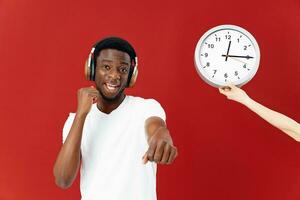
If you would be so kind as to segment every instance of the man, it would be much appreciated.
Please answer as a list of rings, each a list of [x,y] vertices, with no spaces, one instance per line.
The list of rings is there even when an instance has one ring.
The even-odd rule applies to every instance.
[[[230,84],[224,87],[220,88],[219,87],[219,92],[224,95],[229,99],[233,100],[242,104],[249,108],[251,110],[269,123],[275,127],[279,129],[297,141],[300,142],[300,124],[298,123],[294,120],[278,112],[272,110],[260,104],[249,97],[246,93],[246,92],[232,84]]]
[[[63,129],[63,143],[54,166],[54,173],[56,184],[62,188],[70,187],[76,176],[81,162],[81,176],[80,185],[82,200],[156,200],[156,163],[165,164],[171,164],[177,155],[177,150],[173,143],[165,122],[165,115],[164,111],[158,102],[152,99],[146,99],[125,95],[125,88],[133,85],[136,78],[137,58],[133,47],[125,40],[115,37],[109,37],[98,42],[93,48],[88,61],[88,77],[95,82],[96,88],[92,87],[78,89],[77,98],[78,103],[76,113],[70,113]]]

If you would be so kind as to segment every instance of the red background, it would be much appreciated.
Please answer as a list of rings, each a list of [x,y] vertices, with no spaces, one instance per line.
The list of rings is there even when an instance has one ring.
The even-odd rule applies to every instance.
[[[244,27],[255,36],[260,46],[261,54],[260,68],[256,76],[244,88],[252,98],[299,121],[300,75],[300,2],[296,0],[239,1],[235,0],[219,1],[180,0],[154,1],[121,0],[117,1],[82,1],[0,0],[0,127],[0,200],[80,199],[78,180],[69,190],[62,190],[55,186],[52,169],[57,154],[61,145],[61,130],[69,112],[76,110],[76,92],[78,88],[91,85],[83,77],[83,64],[93,43],[104,36],[114,35],[126,38],[133,44],[139,54],[139,77],[135,88],[128,90],[129,94],[154,98],[161,102],[167,114],[167,122],[179,151],[179,157],[172,166],[159,166],[158,177],[158,199],[163,200],[171,199],[248,200],[300,200],[300,144],[269,125],[239,104],[226,100],[217,90],[206,84],[199,78],[194,67],[193,56],[195,45],[202,34],[210,28],[222,24],[234,24]]]

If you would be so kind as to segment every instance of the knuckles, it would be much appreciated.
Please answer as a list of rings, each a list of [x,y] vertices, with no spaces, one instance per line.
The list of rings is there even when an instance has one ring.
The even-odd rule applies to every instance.
[[[168,165],[172,163],[173,163],[178,154],[177,148],[171,144],[167,141],[163,139],[156,138],[152,138],[149,145],[149,149],[147,155],[149,161],[153,161],[159,164],[164,164]]]
[[[81,96],[89,93],[86,91],[86,88],[80,88],[77,92],[78,95]]]
[[[154,156],[152,152],[148,152],[147,155],[149,161],[153,161],[154,160]]]
[[[99,94],[99,92],[94,88],[81,88],[77,90],[77,93],[78,97],[91,97],[98,96]]]

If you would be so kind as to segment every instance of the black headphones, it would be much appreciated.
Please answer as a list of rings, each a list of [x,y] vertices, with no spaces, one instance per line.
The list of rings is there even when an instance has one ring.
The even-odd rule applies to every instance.
[[[85,77],[86,79],[91,81],[95,81],[95,67],[96,69],[95,62],[95,55],[94,53],[96,49],[95,45],[91,50],[88,59],[86,60],[85,67]],[[138,60],[136,56],[134,59],[135,60],[131,60],[131,64],[129,72],[127,87],[133,87],[136,81],[138,74]]]

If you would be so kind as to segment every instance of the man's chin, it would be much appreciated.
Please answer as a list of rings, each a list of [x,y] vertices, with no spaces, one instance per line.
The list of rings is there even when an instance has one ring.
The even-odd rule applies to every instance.
[[[107,101],[115,101],[117,99],[117,95],[114,96],[102,95],[102,98]]]
[[[118,99],[122,96],[124,90],[121,91],[117,93],[109,94],[108,94],[104,92],[100,92],[101,95],[104,100],[109,101],[114,101]]]

